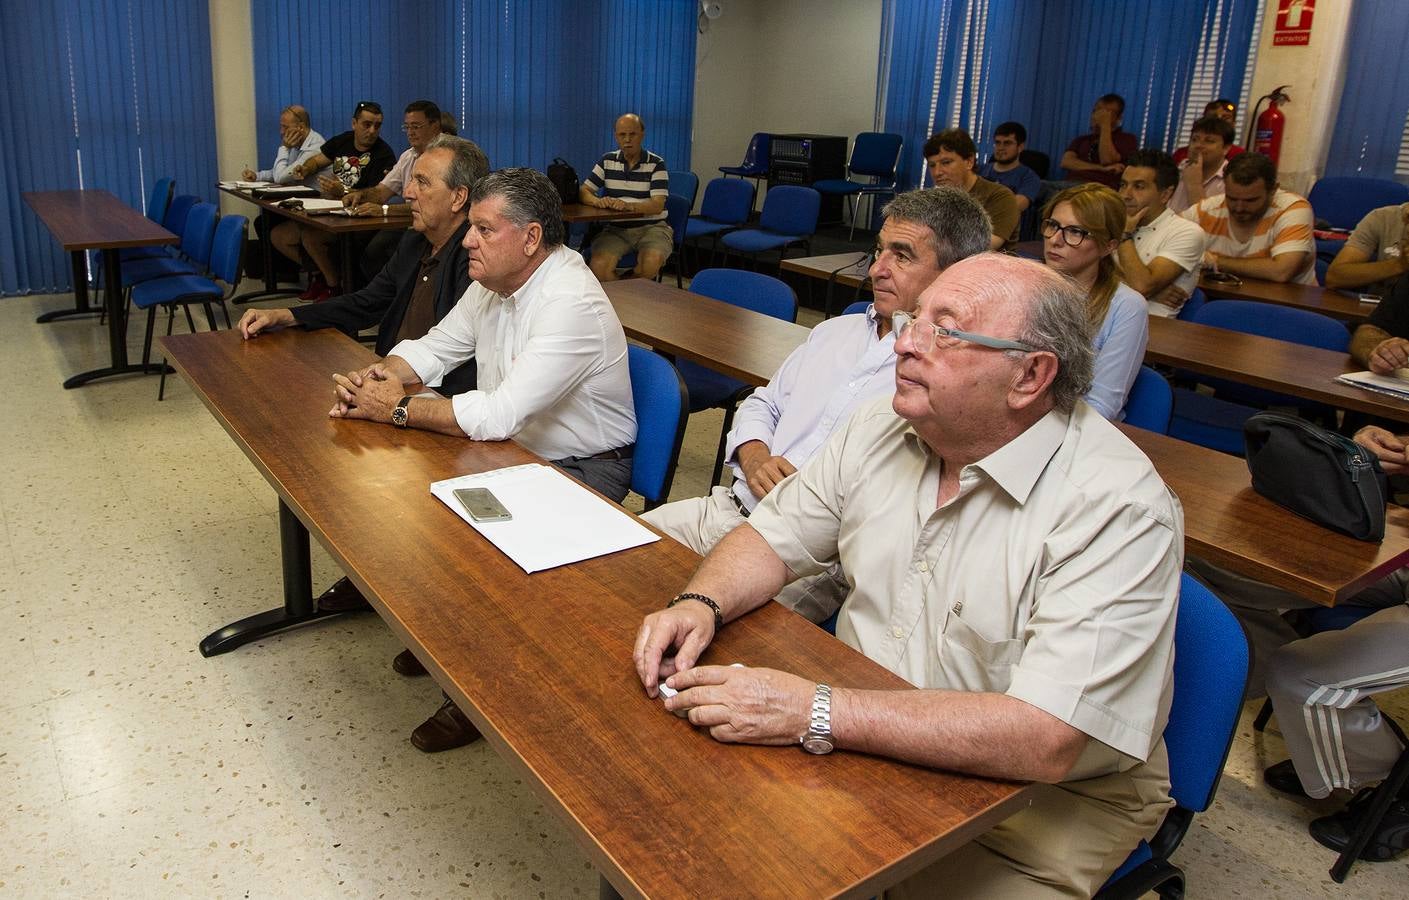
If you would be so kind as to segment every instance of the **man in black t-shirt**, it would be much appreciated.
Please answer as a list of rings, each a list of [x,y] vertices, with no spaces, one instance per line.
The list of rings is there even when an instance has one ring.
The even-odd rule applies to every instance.
[[[1391,375],[1398,369],[1409,367],[1409,276],[1404,276],[1397,281],[1387,296],[1379,303],[1366,322],[1355,329],[1350,344],[1350,353],[1355,360],[1378,374]]]
[[[290,170],[296,181],[330,165],[333,174],[319,177],[319,188],[326,197],[339,198],[349,191],[369,188],[379,183],[395,164],[396,158],[391,148],[379,135],[383,120],[382,108],[375,102],[363,101],[355,108],[351,129],[327,140],[316,155]],[[331,254],[332,235],[325,231],[307,228],[289,219],[271,230],[271,241],[280,252],[300,264],[304,252],[313,260],[322,277],[315,276],[300,299],[318,301],[342,292],[339,270]]]

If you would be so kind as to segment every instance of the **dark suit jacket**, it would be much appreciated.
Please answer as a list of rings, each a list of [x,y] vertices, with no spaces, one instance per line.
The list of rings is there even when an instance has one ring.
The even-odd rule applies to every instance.
[[[309,329],[335,327],[354,337],[361,330],[378,323],[379,333],[375,351],[383,357],[392,349],[408,305],[421,258],[429,243],[420,232],[408,229],[389,262],[363,289],[322,302],[293,308],[292,313],[298,324]],[[440,252],[436,278],[434,307],[437,322],[449,312],[472,283],[467,271],[468,253],[461,244],[469,225],[461,224]],[[446,376],[438,390],[448,396],[474,389],[476,382],[475,360],[471,359]]]

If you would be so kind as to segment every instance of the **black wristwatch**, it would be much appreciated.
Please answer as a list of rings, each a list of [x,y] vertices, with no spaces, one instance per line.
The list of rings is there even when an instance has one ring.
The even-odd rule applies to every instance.
[[[404,396],[392,412],[391,417],[392,424],[400,428],[406,428],[408,425],[409,414],[408,409],[409,403],[413,398],[413,396]]]

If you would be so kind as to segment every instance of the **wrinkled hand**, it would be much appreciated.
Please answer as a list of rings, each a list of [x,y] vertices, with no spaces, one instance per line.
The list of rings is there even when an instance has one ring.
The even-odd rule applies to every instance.
[[[350,208],[360,203],[365,192],[362,190],[353,190],[344,194],[342,199],[344,207]]]
[[[1379,461],[1382,469],[1388,474],[1399,474],[1409,469],[1409,456],[1406,456],[1406,445],[1403,439],[1383,428],[1376,426],[1366,426],[1355,433],[1353,439],[1355,443],[1362,446],[1374,454]]]
[[[628,210],[630,206],[626,201],[620,198],[608,197],[602,198],[604,208],[620,211]]]
[[[796,744],[809,727],[811,703],[816,687],[815,683],[791,674],[772,669],[729,666],[702,666],[672,675],[666,683],[680,693],[664,702],[670,712],[687,711],[687,718],[694,725],[708,729],[711,736],[718,741],[775,745]]]
[[[1409,341],[1398,337],[1390,337],[1379,343],[1372,352],[1368,360],[1368,367],[1373,372],[1384,375],[1393,375],[1396,369],[1409,366]]]
[[[783,456],[769,456],[754,464],[744,467],[744,474],[750,490],[760,499],[765,496],[780,482],[789,475],[797,471],[795,466]]]
[[[242,180],[249,181],[257,180],[257,175],[258,173],[251,169],[247,168],[242,171]]]
[[[348,373],[333,375],[335,403],[329,413],[330,417],[360,419],[389,422],[392,411],[405,394],[403,382],[381,363],[375,363],[364,369]]]
[[[1190,295],[1176,284],[1172,283],[1164,288],[1155,292],[1147,298],[1148,300],[1168,307],[1177,312],[1184,304]]]
[[[692,667],[714,636],[714,612],[701,602],[691,600],[646,616],[638,631],[633,652],[633,662],[648,696],[655,697],[661,680]],[[667,657],[667,650],[675,650],[673,657]]]
[[[347,189],[340,180],[335,177],[328,175],[320,175],[318,178],[319,189],[326,198],[333,199],[339,198],[347,193]]]
[[[287,309],[247,309],[241,317],[238,323],[238,327],[244,339],[249,339],[265,331],[294,324],[293,314]]]
[[[358,217],[383,216],[383,205],[368,202],[364,202],[352,207],[350,214]],[[351,204],[347,204],[345,199],[345,206],[351,206]]]

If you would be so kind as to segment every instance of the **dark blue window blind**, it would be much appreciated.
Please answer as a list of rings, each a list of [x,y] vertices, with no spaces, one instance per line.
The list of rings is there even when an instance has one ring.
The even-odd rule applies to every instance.
[[[1403,65],[1404,49],[1409,43],[1409,16],[1402,0],[1359,0],[1353,9],[1348,44],[1346,77],[1326,167],[1326,175],[1406,179],[1409,175],[1409,68]],[[1294,106],[1287,113],[1296,115]]]

